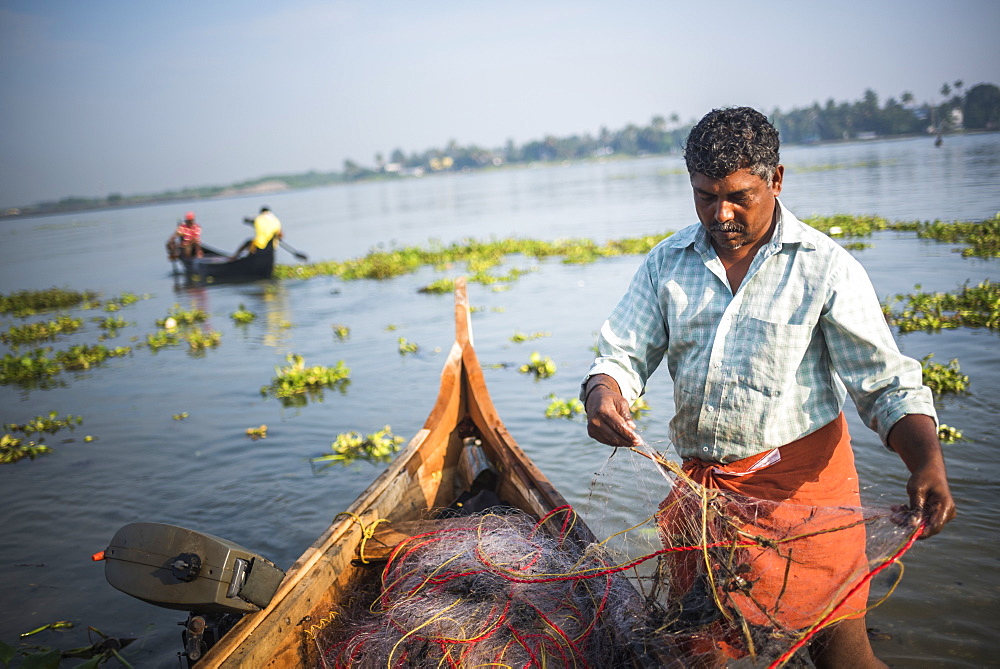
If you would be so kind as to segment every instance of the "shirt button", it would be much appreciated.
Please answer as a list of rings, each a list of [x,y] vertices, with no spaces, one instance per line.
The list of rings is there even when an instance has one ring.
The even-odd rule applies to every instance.
[[[722,362],[717,362],[715,365],[716,368],[721,368],[722,366]]]
[[[702,448],[704,452],[708,452],[710,447],[706,446]]]
[[[710,412],[714,412],[715,409],[714,406],[709,405],[708,407],[707,405],[707,411]]]

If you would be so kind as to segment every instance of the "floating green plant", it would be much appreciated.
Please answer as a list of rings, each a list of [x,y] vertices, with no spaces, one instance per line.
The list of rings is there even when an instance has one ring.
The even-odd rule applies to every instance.
[[[11,423],[4,425],[5,434],[0,439],[0,464],[9,464],[26,458],[33,460],[40,456],[52,452],[51,448],[43,443],[46,434],[54,434],[64,429],[72,430],[83,421],[82,417],[69,415],[61,418],[54,411],[45,416],[38,416],[23,424]],[[21,433],[24,437],[17,437],[14,433]]]
[[[493,286],[495,290],[505,287],[495,285],[498,284],[508,284],[515,281],[525,274],[534,270],[528,269],[523,269],[515,267],[510,269],[506,274],[493,274],[487,271],[482,270],[472,273],[468,280],[487,286]]]
[[[455,292],[455,283],[454,279],[444,278],[435,281],[418,289],[418,292],[432,294],[442,294]]]
[[[38,312],[59,309],[64,309],[78,306],[85,302],[96,300],[98,296],[96,292],[86,291],[81,292],[52,287],[44,290],[24,290],[7,294],[0,294],[0,313],[11,314],[20,317],[30,316]]]
[[[150,295],[146,294],[141,297],[131,292],[124,292],[121,295],[111,298],[104,303],[104,310],[110,312],[114,312],[119,310],[123,307],[133,304],[143,299],[149,299]]]
[[[403,337],[398,337],[398,350],[401,355],[418,353],[419,348],[418,344],[409,341]]]
[[[124,318],[120,316],[108,316],[104,317],[95,317],[91,319],[96,322],[101,329],[106,331],[109,335],[113,336],[112,333],[117,333],[117,330],[129,326],[134,325],[134,323],[128,321]]]
[[[102,363],[109,358],[122,357],[131,354],[132,350],[129,346],[110,348],[100,345],[88,345],[83,344],[74,346],[66,350],[55,352],[54,360],[66,370],[85,370]]]
[[[255,313],[245,309],[244,305],[240,304],[237,310],[230,314],[230,316],[235,323],[240,324],[247,324],[254,320],[257,317]]]
[[[46,388],[58,384],[52,379],[62,371],[62,365],[49,356],[50,349],[36,348],[26,353],[15,355],[7,352],[0,361],[0,384],[6,385],[13,384],[28,387],[39,387]]]
[[[943,423],[938,426],[938,437],[940,442],[946,444],[951,444],[964,439],[962,432],[958,429]]]
[[[583,403],[577,398],[572,398],[568,400],[564,400],[556,397],[554,393],[549,395],[550,402],[545,412],[546,418],[562,418],[571,419],[576,416],[585,412]]]
[[[181,338],[180,334],[171,330],[160,330],[156,332],[147,334],[146,339],[146,345],[151,351],[156,352],[160,349],[169,346],[179,345]]]
[[[874,247],[871,243],[859,242],[850,242],[843,245],[844,250],[853,251],[859,251]]]
[[[125,356],[131,354],[131,347],[126,346],[110,349],[102,345],[85,345],[81,344],[62,351],[56,351],[49,357],[50,349],[39,348],[21,355],[6,354],[0,362],[0,384],[14,384],[26,387],[50,387],[57,384],[52,379],[64,370],[84,370],[100,364],[109,358]]]
[[[556,364],[547,356],[543,358],[538,352],[533,352],[529,358],[529,362],[519,367],[519,372],[534,374],[536,379],[548,378],[552,376],[556,373]]]
[[[72,430],[83,422],[82,416],[77,416],[67,415],[63,418],[59,418],[58,412],[52,411],[46,416],[38,416],[23,424],[11,423],[4,425],[4,430],[12,432],[20,432],[28,435],[36,433],[41,434],[47,433],[52,434],[64,429]]]
[[[863,215],[836,214],[831,216],[815,216],[803,219],[805,223],[829,235],[850,237],[869,236],[874,232],[888,229],[891,224],[887,219],[877,216]]]
[[[306,367],[304,359],[301,355],[291,353],[286,358],[289,364],[285,367],[275,369],[277,375],[268,386],[262,386],[260,391],[263,396],[271,395],[290,405],[305,405],[307,397],[322,400],[324,388],[337,388],[343,392],[349,383],[350,371],[341,360],[333,367],[318,366]]]
[[[348,326],[340,324],[334,324],[332,327],[334,335],[341,341],[345,340],[349,337],[350,333],[350,329]]]
[[[93,626],[88,626],[88,632],[101,638],[89,646],[65,649],[53,648],[41,645],[36,642],[15,647],[0,641],[0,661],[6,667],[21,667],[25,669],[54,669],[63,665],[62,660],[84,660],[72,666],[78,669],[94,669],[103,665],[113,658],[124,668],[132,669],[132,665],[122,656],[121,651],[133,642],[135,638],[118,638],[105,635]],[[38,627],[28,632],[20,634],[22,639],[50,630],[58,630],[74,627],[71,621],[55,621]]]
[[[644,397],[639,397],[634,401],[630,407],[630,411],[633,419],[638,420],[647,412],[651,409],[650,408]]]
[[[344,280],[367,279],[386,279],[412,273],[424,266],[444,268],[465,262],[473,281],[487,285],[498,282],[511,282],[527,270],[515,269],[503,276],[491,274],[488,270],[502,262],[508,256],[519,255],[540,260],[560,256],[567,262],[591,262],[600,258],[648,252],[657,243],[671,233],[611,241],[601,245],[587,239],[578,239],[550,241],[526,239],[494,239],[485,241],[468,239],[445,246],[438,244],[422,247],[378,248],[363,257],[340,262],[334,261],[292,266],[276,265],[275,274],[278,278],[307,278],[332,275]],[[432,292],[445,287],[445,280],[434,283]]]
[[[208,313],[196,308],[188,310],[183,310],[179,305],[175,304],[166,317],[157,321],[157,326],[169,328],[185,325],[191,325],[205,321],[208,317]]]
[[[221,341],[221,333],[213,330],[205,331],[197,330],[193,330],[184,337],[188,344],[190,353],[202,353],[209,348],[217,347]]]
[[[528,334],[518,331],[517,331],[510,337],[510,341],[514,343],[519,343],[551,336],[551,332],[545,332],[539,331],[534,333]]]
[[[30,323],[21,326],[15,325],[10,327],[6,332],[0,333],[0,342],[16,346],[54,339],[61,334],[67,334],[77,331],[82,325],[82,318],[73,318],[67,315],[61,315],[52,320]]]
[[[935,395],[952,394],[961,394],[967,391],[970,377],[962,373],[957,359],[952,359],[948,365],[932,362],[933,353],[929,353],[921,359],[923,383],[931,389]]]
[[[33,460],[40,456],[52,452],[49,446],[24,439],[15,437],[9,434],[4,434],[0,439],[0,464],[9,464],[26,458]]]
[[[187,419],[189,416],[188,412],[180,412],[182,413],[177,413],[172,415],[172,419],[176,421]]]
[[[1000,329],[1000,283],[995,283],[987,279],[973,287],[967,283],[958,291],[950,293],[928,293],[920,292],[921,285],[914,286],[917,292],[905,295],[899,294],[882,306],[889,323],[896,326],[900,333],[919,331],[934,331],[960,327]],[[897,312],[893,308],[898,300],[904,303],[902,310]]]
[[[992,218],[977,222],[960,222],[946,223],[939,221],[922,224],[917,233],[919,237],[933,239],[937,241],[949,243],[956,243],[961,242],[969,245],[960,251],[964,257],[972,256],[985,258],[1000,257],[1000,213],[996,213]]]
[[[357,460],[364,460],[372,462],[388,462],[399,451],[404,439],[393,434],[388,424],[383,429],[363,437],[356,431],[339,434],[331,445],[332,453],[327,455],[320,456],[310,459],[314,463],[323,463],[321,470],[338,464],[348,464]]]
[[[890,160],[866,160],[849,163],[833,163],[795,166],[793,169],[795,173],[817,172],[843,169],[847,169],[869,167],[877,167],[881,165],[887,165],[897,163],[895,159]]]
[[[263,424],[258,427],[252,427],[246,429],[246,435],[255,441],[261,439],[265,439],[267,436],[267,432],[268,428],[266,424]]]

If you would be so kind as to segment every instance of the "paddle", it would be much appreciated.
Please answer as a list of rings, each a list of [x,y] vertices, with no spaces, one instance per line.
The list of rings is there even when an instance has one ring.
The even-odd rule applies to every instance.
[[[291,253],[299,260],[304,262],[308,260],[308,256],[307,255],[296,250],[282,240],[279,239],[279,244],[287,251]]]
[[[281,239],[278,240],[279,245],[287,251],[291,253],[299,260],[304,262],[308,260],[308,256],[305,254],[296,250]],[[244,224],[253,225],[253,219],[245,217],[243,220]]]

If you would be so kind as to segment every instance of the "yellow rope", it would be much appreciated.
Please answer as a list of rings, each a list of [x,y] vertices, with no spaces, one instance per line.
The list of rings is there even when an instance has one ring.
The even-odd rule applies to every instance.
[[[329,616],[320,619],[320,621],[306,629],[306,635],[312,640],[316,640],[317,633],[333,622],[334,618],[338,615],[336,611],[331,611]]]
[[[380,523],[389,523],[390,521],[386,518],[379,518],[370,524],[366,526],[358,515],[348,511],[344,511],[337,514],[334,518],[344,515],[348,516],[358,524],[362,531],[362,536],[359,548],[359,556],[362,564],[370,564],[370,561],[365,558],[364,553],[364,549],[367,541],[373,537],[375,529]]]

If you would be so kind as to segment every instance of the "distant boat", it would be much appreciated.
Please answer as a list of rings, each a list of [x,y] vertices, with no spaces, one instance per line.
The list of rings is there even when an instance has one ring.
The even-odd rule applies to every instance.
[[[935,140],[934,145],[936,147],[940,147],[943,143],[943,138],[941,134],[938,134]]]
[[[271,278],[275,260],[275,246],[273,241],[265,249],[233,259],[223,252],[202,245],[203,257],[179,257],[184,267],[184,274],[188,281],[202,283],[250,281]]]

